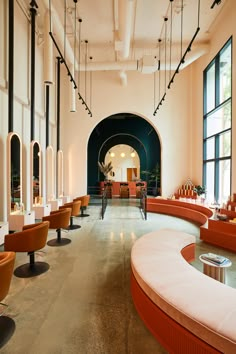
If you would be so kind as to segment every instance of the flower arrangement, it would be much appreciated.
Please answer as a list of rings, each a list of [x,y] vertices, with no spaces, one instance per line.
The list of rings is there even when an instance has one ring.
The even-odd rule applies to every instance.
[[[98,164],[100,170],[103,174],[106,180],[108,178],[109,172],[110,174],[113,168],[112,163],[110,162],[107,164],[106,164],[103,162],[100,163],[99,161]]]

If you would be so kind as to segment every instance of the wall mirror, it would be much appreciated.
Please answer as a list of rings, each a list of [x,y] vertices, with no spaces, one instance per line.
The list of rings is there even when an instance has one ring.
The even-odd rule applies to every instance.
[[[52,146],[48,146],[46,150],[46,184],[47,200],[54,200],[55,198],[55,181],[54,177],[55,171],[54,167],[55,167],[54,151]]]
[[[31,207],[34,203],[37,204],[41,204],[41,179],[41,148],[38,142],[36,141],[32,141],[31,144],[31,195]]]
[[[21,140],[18,134],[12,132],[8,134],[7,139],[7,156],[8,190],[8,212],[9,214],[14,211],[20,208],[20,206],[22,203],[22,145]]]
[[[63,181],[64,183],[63,176],[63,154],[62,150],[58,150],[57,155],[57,195],[58,197],[62,197],[64,194],[64,190]]]

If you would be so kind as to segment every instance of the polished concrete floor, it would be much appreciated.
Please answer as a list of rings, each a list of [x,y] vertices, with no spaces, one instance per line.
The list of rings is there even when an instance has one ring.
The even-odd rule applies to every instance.
[[[147,232],[167,227],[187,232],[197,237],[196,259],[192,265],[202,271],[202,265],[198,259],[198,255],[209,251],[224,255],[231,259],[233,263],[232,267],[227,270],[227,284],[236,288],[236,255],[232,253],[208,245],[199,241],[199,229],[196,225],[180,219],[158,214],[148,214],[147,220],[143,219],[135,199],[126,200],[114,199],[109,201],[104,220],[101,219],[101,209],[99,203],[93,200],[87,210],[90,216],[85,218],[76,218],[74,222],[81,225],[80,229],[62,233],[63,237],[70,238],[72,242],[64,247],[46,247],[36,255],[36,260],[47,261],[50,265],[49,271],[37,277],[24,279],[13,276],[10,291],[5,301],[9,306],[7,314],[14,319],[16,326],[15,333],[7,344],[0,349],[0,353],[9,354],[136,354],[152,354],[167,353],[152,336],[141,321],[134,307],[130,293],[130,251],[135,241]],[[26,263],[28,259],[28,255],[18,253],[16,259],[16,266]],[[50,229],[48,239],[55,238],[56,232]]]

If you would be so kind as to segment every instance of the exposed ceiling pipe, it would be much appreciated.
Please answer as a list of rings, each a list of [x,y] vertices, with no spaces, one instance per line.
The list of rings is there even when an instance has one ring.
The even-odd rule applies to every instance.
[[[146,56],[139,60],[128,61],[106,62],[91,62],[87,63],[86,69],[89,71],[139,71],[143,73],[151,73],[155,72],[158,68],[158,62],[154,55]],[[208,52],[209,52],[210,44],[201,44],[193,47],[186,57],[185,63],[181,65],[180,69],[184,68],[192,63],[200,57]],[[176,70],[180,59],[172,56],[171,70]],[[165,64],[163,61],[160,66],[160,71],[165,70]],[[82,62],[80,65],[80,71],[85,71],[85,66]],[[167,64],[167,68],[169,71],[170,66]]]
[[[130,45],[130,43],[132,31],[134,19],[134,12],[135,0],[119,0],[118,7],[119,30],[119,39],[121,43],[119,45],[117,42],[116,48],[117,48],[121,58],[125,59],[129,57]]]
[[[63,53],[64,43],[64,29],[59,17],[55,9],[52,4],[51,12],[52,18],[51,17],[53,28],[53,33],[55,36],[56,41],[62,53]],[[74,60],[74,52],[66,36],[66,58],[64,58],[69,66],[71,63],[73,66]],[[43,0],[44,2],[45,7],[49,10],[49,5],[48,0]],[[78,70],[78,63],[76,59],[75,62],[75,70]]]

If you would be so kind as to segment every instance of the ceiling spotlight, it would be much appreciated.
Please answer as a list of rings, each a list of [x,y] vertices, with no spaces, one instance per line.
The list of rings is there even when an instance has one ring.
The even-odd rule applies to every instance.
[[[115,153],[113,152],[111,152],[110,155],[111,157],[115,157]]]
[[[135,152],[131,152],[130,156],[131,154],[131,157],[135,157],[135,155],[136,157]]]
[[[120,155],[122,158],[125,157],[125,153],[122,152]]]

